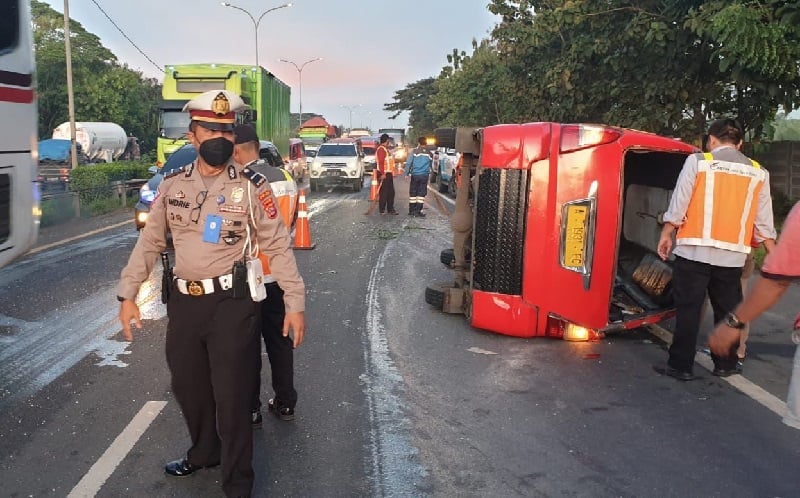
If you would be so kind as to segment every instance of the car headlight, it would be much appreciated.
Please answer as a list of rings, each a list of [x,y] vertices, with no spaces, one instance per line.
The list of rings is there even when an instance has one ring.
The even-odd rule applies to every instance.
[[[155,199],[156,192],[152,191],[146,183],[140,189],[139,193],[140,199],[143,203],[147,204],[151,204]]]

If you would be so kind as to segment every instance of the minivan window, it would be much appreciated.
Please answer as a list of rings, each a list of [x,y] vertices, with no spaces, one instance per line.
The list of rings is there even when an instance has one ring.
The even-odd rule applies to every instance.
[[[353,144],[324,144],[319,147],[318,156],[336,156],[351,157],[357,155],[355,145]]]

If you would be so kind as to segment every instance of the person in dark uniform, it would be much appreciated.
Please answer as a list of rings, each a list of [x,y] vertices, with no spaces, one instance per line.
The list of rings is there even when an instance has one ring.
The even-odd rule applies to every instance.
[[[264,176],[233,161],[235,112],[246,107],[240,97],[230,92],[214,90],[204,93],[187,103],[184,108],[191,116],[188,138],[199,152],[196,160],[163,180],[158,189],[148,220],[121,275],[117,296],[121,303],[119,315],[125,340],[132,340],[131,323],[141,329],[140,312],[135,300],[141,284],[146,280],[167,244],[166,234],[171,231],[175,254],[174,278],[167,304],[166,356],[172,379],[172,389],[186,422],[192,444],[184,457],[168,463],[164,472],[175,477],[187,476],[203,468],[221,465],[223,490],[226,496],[251,496],[254,479],[252,464],[253,445],[250,411],[253,396],[258,387],[259,335],[256,325],[257,307],[240,275],[240,263],[247,248],[257,246],[273,264],[272,274],[283,290],[286,313],[285,328],[301,338],[304,332],[304,284],[296,266],[289,235],[278,213],[270,184]]]
[[[268,401],[268,410],[282,420],[289,421],[294,420],[297,395],[293,380],[293,350],[301,344],[303,339],[302,334],[295,334],[293,338],[288,336],[288,330],[284,329],[285,317],[285,308],[283,298],[283,291],[271,274],[269,262],[265,255],[260,254],[264,273],[264,279],[267,296],[260,304],[260,329],[270,363],[272,385],[275,396]],[[274,164],[259,158],[260,141],[255,129],[250,124],[242,124],[235,127],[235,140],[234,157],[237,162],[264,175],[270,183],[278,210],[287,230],[291,230],[297,214],[298,191],[296,182],[290,173],[278,165],[281,158],[275,158]],[[263,421],[261,412],[260,387],[261,377],[259,368],[258,382],[259,388],[254,398],[252,408],[252,428],[261,428]]]
[[[410,176],[409,195],[409,216],[422,217],[426,216],[422,211],[424,204],[424,200],[427,194],[427,185],[433,163],[431,154],[426,148],[426,138],[421,136],[418,140],[418,147],[412,150],[406,162],[405,171],[405,176]]]

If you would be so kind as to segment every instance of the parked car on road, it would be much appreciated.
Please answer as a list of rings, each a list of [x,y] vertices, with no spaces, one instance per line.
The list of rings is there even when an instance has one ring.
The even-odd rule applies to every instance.
[[[374,139],[370,137],[360,139],[364,156],[363,160],[365,173],[371,173],[376,167],[376,151],[379,144],[378,139]]]
[[[363,160],[364,154],[359,140],[349,139],[333,139],[321,145],[310,166],[310,187],[312,191],[317,191],[320,185],[331,184],[343,184],[350,185],[355,192],[360,191],[363,183],[364,167]]]
[[[438,147],[434,153],[434,163],[431,171],[430,182],[435,185],[440,192],[454,195],[456,191],[456,177],[457,165],[461,154],[452,148]]]

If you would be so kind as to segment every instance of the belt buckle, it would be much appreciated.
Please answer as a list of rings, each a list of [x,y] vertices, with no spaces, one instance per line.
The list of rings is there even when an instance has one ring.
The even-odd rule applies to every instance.
[[[204,288],[201,282],[195,281],[188,281],[187,284],[187,290],[189,295],[194,296],[200,296],[204,294]]]

